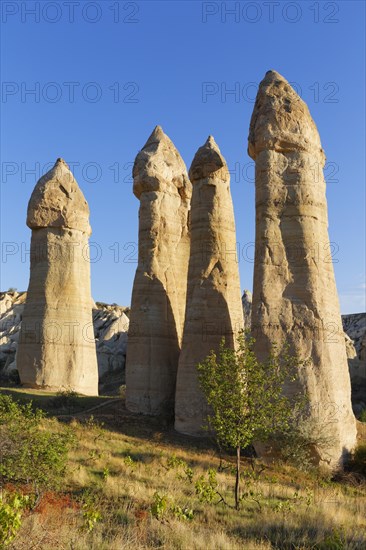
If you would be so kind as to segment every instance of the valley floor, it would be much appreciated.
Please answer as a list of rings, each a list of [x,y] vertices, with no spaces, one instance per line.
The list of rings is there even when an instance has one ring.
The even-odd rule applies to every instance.
[[[233,509],[234,457],[226,456],[220,459],[213,443],[182,436],[173,431],[172,426],[156,418],[148,418],[130,413],[126,410],[123,397],[86,398],[73,396],[61,398],[58,409],[50,405],[54,396],[38,392],[2,388],[1,393],[11,393],[15,399],[30,400],[50,413],[44,425],[53,431],[71,429],[76,437],[69,458],[67,473],[62,488],[43,492],[32,509],[24,513],[18,534],[8,548],[19,550],[43,549],[106,550],[179,549],[183,550],[288,549],[366,549],[366,479],[359,474],[349,473],[331,478],[318,472],[305,472],[284,464],[266,466],[256,459],[244,458],[242,469],[242,502],[240,511]]]

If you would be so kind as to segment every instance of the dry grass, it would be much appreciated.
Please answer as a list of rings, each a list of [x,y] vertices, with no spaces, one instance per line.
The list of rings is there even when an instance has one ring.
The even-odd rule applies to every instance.
[[[244,460],[242,490],[249,493],[242,503],[242,509],[237,511],[221,503],[217,505],[218,497],[211,503],[200,502],[195,491],[195,481],[210,468],[219,469],[219,459],[210,445],[175,435],[170,428],[162,428],[158,419],[150,420],[111,409],[108,414],[104,408],[99,417],[107,424],[102,428],[92,421],[85,421],[86,416],[70,423],[77,440],[77,446],[71,451],[68,471],[63,493],[45,493],[34,510],[24,516],[22,526],[17,537],[10,548],[21,550],[42,549],[117,550],[179,549],[183,550],[288,549],[366,549],[366,489],[363,481],[351,475],[336,482],[315,473],[305,473],[283,465],[267,467],[260,473],[261,467],[258,461]],[[232,492],[234,479],[230,457],[226,457],[225,469],[217,474],[220,492],[229,504],[233,504]],[[150,510],[156,492],[168,499],[167,511],[160,520],[154,517]],[[168,509],[174,505],[193,510],[193,520],[176,518]],[[169,467],[169,461],[173,456],[185,462],[193,471],[193,482],[189,481],[184,466],[175,463]],[[101,516],[89,533],[86,523],[86,512],[92,517]]]

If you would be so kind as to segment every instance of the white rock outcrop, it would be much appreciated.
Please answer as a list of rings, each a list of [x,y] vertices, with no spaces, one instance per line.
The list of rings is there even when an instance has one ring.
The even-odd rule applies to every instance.
[[[99,389],[101,393],[110,392],[115,393],[117,383],[118,386],[125,384],[125,368],[129,323],[129,319],[126,313],[127,308],[115,305],[99,304],[93,309],[93,321],[97,355],[99,378]]]
[[[353,341],[354,343],[358,358],[361,360],[366,361],[366,313],[358,313],[352,314],[342,315],[342,321],[344,330]]]
[[[244,318],[245,329],[249,331],[251,327],[251,323],[252,301],[252,293],[248,290],[244,290],[242,297],[242,303]]]

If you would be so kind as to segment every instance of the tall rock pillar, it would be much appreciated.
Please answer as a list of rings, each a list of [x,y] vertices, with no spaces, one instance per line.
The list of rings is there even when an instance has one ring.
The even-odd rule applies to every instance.
[[[88,241],[91,231],[89,223],[89,207],[77,183],[67,165],[62,159],[58,159],[53,168],[38,181],[29,201],[27,216],[27,225],[32,229],[30,278],[17,355],[17,366],[22,384],[29,387],[46,389],[51,391],[72,390],[87,395],[98,395],[98,370],[92,320],[92,303],[90,283],[90,267]]]
[[[299,387],[308,394],[309,402],[309,419],[324,443],[315,446],[314,453],[318,463],[334,467],[341,465],[346,454],[354,446],[356,439],[356,427],[351,405],[351,390],[344,339],[328,234],[327,206],[323,173],[325,158],[316,126],[306,105],[282,76],[273,71],[268,71],[259,88],[250,125],[248,152],[256,164],[256,242],[252,320],[252,331],[256,341],[256,351],[259,359],[265,358],[272,344],[280,345],[287,342],[300,359],[309,361],[308,366],[300,372]]]
[[[182,337],[185,309],[188,264],[190,243],[188,231],[188,218],[191,194],[191,186],[185,165],[179,153],[171,141],[158,125],[153,132],[145,145],[136,158],[133,170],[134,183],[133,192],[140,201],[139,218],[139,243],[138,264],[133,287],[128,345],[126,363],[126,404],[128,409],[134,412],[155,415],[172,413],[174,408],[174,398],[177,369]]]
[[[197,364],[206,358],[211,350],[218,350],[221,339],[225,337],[227,346],[234,347],[238,333],[244,326],[236,245],[236,237],[234,215],[230,189],[230,177],[227,165],[214,139],[210,136],[206,142],[196,153],[189,172],[193,187],[190,230],[191,234],[191,248],[189,264],[186,314],[182,347],[179,363],[176,392],[175,415],[175,427],[177,431],[196,436],[205,433],[203,429],[207,414],[207,405],[199,386],[197,374]]]

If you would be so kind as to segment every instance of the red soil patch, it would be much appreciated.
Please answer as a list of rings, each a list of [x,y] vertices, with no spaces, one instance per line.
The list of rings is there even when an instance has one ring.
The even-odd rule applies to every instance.
[[[143,521],[147,519],[149,515],[149,512],[145,509],[138,509],[137,511],[136,509],[134,516],[135,514],[136,519]]]
[[[80,509],[80,505],[74,500],[71,495],[67,494],[57,493],[50,491],[44,493],[41,497],[40,501],[36,507],[34,511],[41,514],[47,514],[57,512],[62,512],[67,509],[76,510]]]

